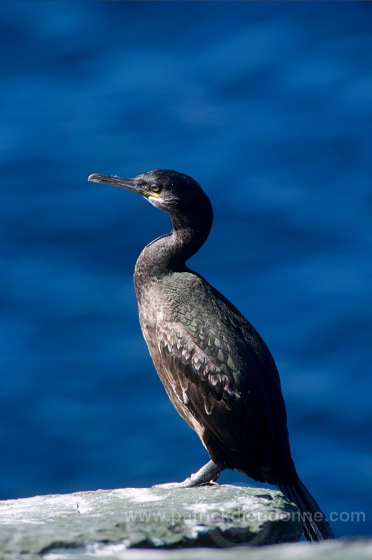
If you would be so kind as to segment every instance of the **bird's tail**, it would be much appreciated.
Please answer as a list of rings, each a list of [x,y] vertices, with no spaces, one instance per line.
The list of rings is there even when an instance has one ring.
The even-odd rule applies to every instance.
[[[278,485],[280,489],[298,508],[305,537],[308,541],[317,541],[336,538],[334,533],[325,515],[307,488],[297,476],[294,482],[288,484],[279,482]]]

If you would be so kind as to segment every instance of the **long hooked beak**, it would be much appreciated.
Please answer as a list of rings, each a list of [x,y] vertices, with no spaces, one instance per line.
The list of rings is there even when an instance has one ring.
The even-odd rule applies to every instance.
[[[104,175],[98,174],[92,174],[88,177],[88,181],[100,183],[104,183],[116,186],[142,194],[143,194],[143,189],[137,185],[134,179],[128,178],[122,178],[115,176]]]
[[[104,175],[98,174],[93,174],[88,177],[88,181],[108,184],[120,187],[134,192],[143,196],[147,198],[151,197],[160,198],[158,193],[153,192],[148,190],[138,183],[136,179],[128,178],[123,178],[115,176]]]

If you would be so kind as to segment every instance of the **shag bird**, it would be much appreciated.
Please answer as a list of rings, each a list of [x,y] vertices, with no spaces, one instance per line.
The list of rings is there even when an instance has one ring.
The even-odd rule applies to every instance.
[[[157,238],[144,248],[135,265],[134,281],[139,310],[140,325],[155,367],[169,397],[178,412],[197,433],[212,459],[195,474],[186,479],[180,486],[198,486],[215,480],[223,469],[235,469],[255,480],[276,485],[298,507],[305,536],[308,540],[321,540],[335,537],[324,514],[297,474],[290,450],[286,413],[278,372],[273,358],[263,339],[232,303],[208,283],[200,274],[188,268],[185,262],[200,249],[207,239],[212,226],[213,214],[210,200],[197,182],[189,176],[170,170],[154,170],[131,179],[95,174],[89,177],[90,181],[115,185],[139,194],[156,207],[168,213],[172,221],[173,229],[169,234]]]

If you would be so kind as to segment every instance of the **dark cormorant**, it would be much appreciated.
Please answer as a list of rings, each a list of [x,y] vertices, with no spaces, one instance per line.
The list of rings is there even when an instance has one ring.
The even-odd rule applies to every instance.
[[[321,540],[335,537],[333,531],[320,508],[297,474],[290,450],[285,405],[282,395],[279,376],[273,357],[260,335],[235,307],[200,275],[187,267],[186,261],[200,249],[208,237],[212,225],[213,215],[211,203],[199,184],[189,176],[170,170],[154,170],[131,179],[94,174],[89,177],[90,181],[115,185],[138,193],[155,206],[169,214],[173,225],[171,233],[158,238],[145,247],[137,260],[134,276],[141,328],[157,372],[171,401],[179,413],[197,433],[212,460],[180,486],[197,486],[215,480],[223,469],[236,469],[255,480],[276,485],[299,509],[305,537],[309,540]]]

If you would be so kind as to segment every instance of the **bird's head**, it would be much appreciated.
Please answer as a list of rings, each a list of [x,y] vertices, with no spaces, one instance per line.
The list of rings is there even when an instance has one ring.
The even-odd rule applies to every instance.
[[[156,207],[165,211],[173,217],[178,216],[191,217],[197,214],[204,215],[204,217],[212,213],[210,201],[207,196],[197,182],[189,176],[172,170],[153,170],[131,179],[105,175],[95,174],[89,176],[88,180],[94,182],[111,184],[138,193]]]

